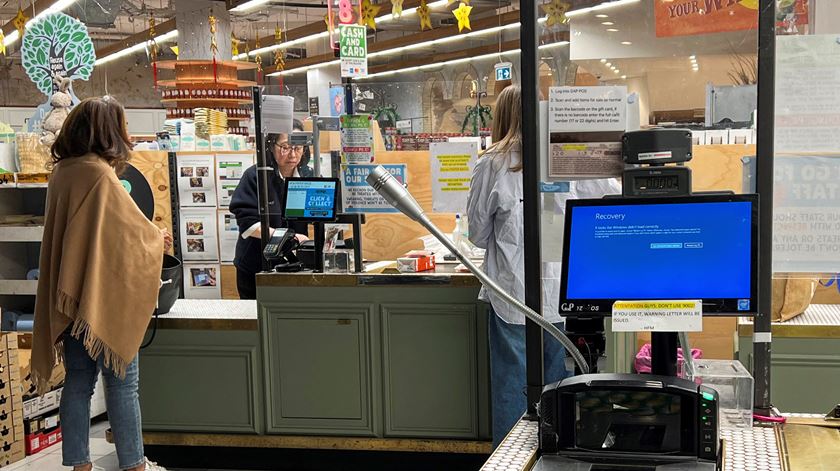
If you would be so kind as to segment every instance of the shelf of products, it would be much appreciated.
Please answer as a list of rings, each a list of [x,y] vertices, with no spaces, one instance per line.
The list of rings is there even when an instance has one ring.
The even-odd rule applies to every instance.
[[[245,120],[251,119],[251,114],[250,110],[239,108],[231,108],[225,107],[223,108],[212,108],[212,109],[226,113],[228,121]],[[167,119],[188,118],[193,118],[195,113],[195,108],[171,108],[167,110],[166,115]]]
[[[199,88],[195,89],[191,88],[180,88],[171,90],[163,90],[161,94],[164,101],[173,100],[187,100],[191,99],[208,100],[217,100],[234,101],[243,100],[248,102],[252,102],[252,92],[248,90],[217,88]]]

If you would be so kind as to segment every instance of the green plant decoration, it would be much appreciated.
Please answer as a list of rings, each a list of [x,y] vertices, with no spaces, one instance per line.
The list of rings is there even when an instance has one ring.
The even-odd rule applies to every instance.
[[[490,106],[480,105],[474,106],[467,106],[466,109],[467,114],[462,124],[461,133],[466,133],[467,128],[471,126],[473,136],[480,136],[480,128],[484,128],[488,127],[488,123],[492,120],[491,108]]]
[[[79,21],[63,13],[54,13],[31,22],[23,37],[21,51],[23,68],[42,93],[49,96],[58,89],[53,79],[55,75],[70,79],[88,80],[91,76],[96,58],[93,44],[88,34],[87,27]]]
[[[383,129],[386,127],[395,127],[397,122],[401,119],[396,110],[397,106],[392,104],[388,105],[385,105],[374,108],[372,114],[374,119],[382,125]]]

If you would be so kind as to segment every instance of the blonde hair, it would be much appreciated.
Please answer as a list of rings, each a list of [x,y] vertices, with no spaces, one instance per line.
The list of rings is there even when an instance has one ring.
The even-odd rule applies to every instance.
[[[493,153],[498,154],[507,154],[513,151],[517,151],[521,148],[522,134],[521,125],[522,111],[521,88],[517,85],[511,85],[504,89],[497,98],[493,118],[492,138],[493,144],[486,150],[485,154]],[[509,168],[513,171],[519,171],[523,168],[521,160]]]

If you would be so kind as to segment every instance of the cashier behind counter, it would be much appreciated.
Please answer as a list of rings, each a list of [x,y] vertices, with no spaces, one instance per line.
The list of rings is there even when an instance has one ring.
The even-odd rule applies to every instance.
[[[255,165],[245,171],[241,180],[231,199],[230,210],[236,217],[241,237],[237,241],[234,263],[237,271],[237,289],[241,299],[256,299],[256,274],[262,270],[262,259],[257,170]],[[271,228],[280,228],[291,227],[297,234],[297,238],[301,241],[307,240],[307,225],[303,223],[289,223],[282,218],[284,178],[293,177],[309,177],[313,175],[312,170],[307,166],[310,159],[310,151],[308,147],[289,145],[287,134],[268,134],[266,141],[266,155],[269,165],[274,169],[273,176],[269,182],[268,194],[269,202],[269,224]],[[302,131],[303,127],[301,121],[295,120],[293,127],[295,131]]]

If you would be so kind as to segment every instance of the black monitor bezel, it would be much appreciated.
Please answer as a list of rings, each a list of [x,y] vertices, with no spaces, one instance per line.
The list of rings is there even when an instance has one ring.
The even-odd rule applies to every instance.
[[[615,299],[569,299],[567,294],[568,286],[569,253],[571,240],[571,224],[573,211],[576,207],[649,205],[654,204],[678,204],[734,202],[752,202],[751,247],[751,266],[750,309],[738,311],[738,299],[720,298],[703,300],[703,316],[731,316],[746,317],[755,316],[758,311],[758,288],[759,198],[757,194],[721,194],[672,197],[636,197],[624,198],[567,200],[565,217],[560,297],[560,315],[568,317],[610,317]]]
[[[284,179],[283,190],[283,204],[281,210],[283,219],[287,221],[315,223],[313,222],[332,222],[337,221],[341,205],[340,204],[342,196],[340,183],[340,179],[336,178],[322,177],[290,177]],[[333,216],[322,218],[308,217],[288,216],[286,213],[289,188],[290,183],[295,182],[308,182],[306,181],[317,182],[331,182],[335,183],[335,190],[336,194],[334,199],[333,210]]]

